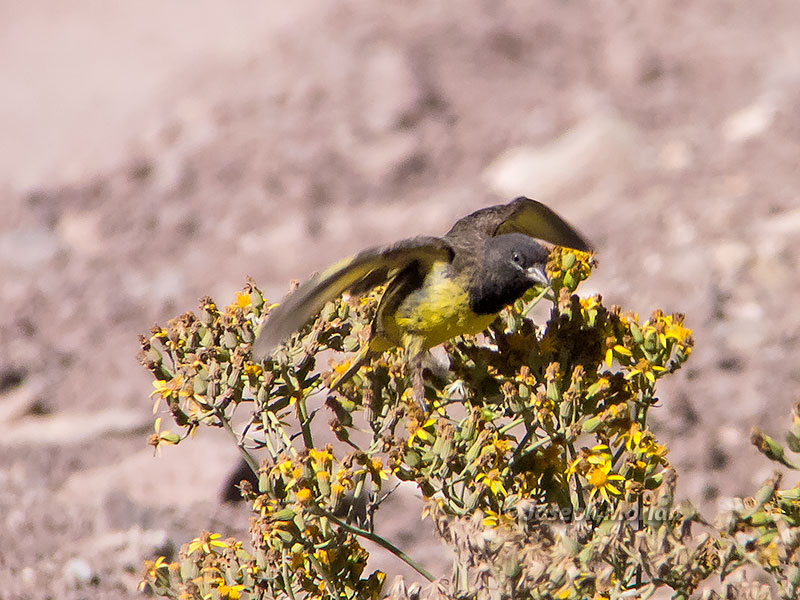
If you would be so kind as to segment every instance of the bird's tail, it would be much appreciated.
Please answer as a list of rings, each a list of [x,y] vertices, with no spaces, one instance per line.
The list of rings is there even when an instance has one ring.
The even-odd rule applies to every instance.
[[[332,392],[351,379],[363,365],[367,363],[376,353],[371,348],[369,343],[366,343],[353,358],[348,369],[330,384],[329,389]]]

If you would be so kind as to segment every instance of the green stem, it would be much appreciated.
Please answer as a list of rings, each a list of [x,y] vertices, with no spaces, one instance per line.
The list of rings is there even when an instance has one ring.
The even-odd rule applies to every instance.
[[[623,443],[612,458],[612,466],[616,466],[623,453],[625,450],[625,444]]]
[[[328,575],[325,569],[315,556],[313,553],[314,549],[312,544],[311,548],[307,546],[307,550],[306,554],[312,564],[317,572],[322,578],[328,591],[332,598],[340,598],[335,586]]]
[[[309,419],[305,395],[302,398],[298,400],[296,404],[297,408],[297,415],[301,429],[304,443],[306,448],[309,449],[314,447],[310,426],[310,419]]]
[[[642,400],[638,409],[639,415],[637,420],[643,429],[647,428],[646,427],[647,416],[648,410],[651,405],[653,398],[653,388],[648,388],[646,392],[642,396]]]
[[[254,474],[258,475],[259,465],[255,459],[244,446],[244,438],[237,435],[224,412],[218,409],[215,414],[219,419],[225,429],[235,442],[243,458]]]
[[[578,510],[582,512],[585,508],[582,486],[580,482],[580,477],[578,473],[574,474],[575,479],[577,499],[578,503]],[[575,450],[574,446],[571,442],[567,442],[567,446],[569,453],[569,461],[575,460],[577,453]]]
[[[511,429],[525,422],[524,416],[516,419],[508,424],[498,429],[498,434],[502,435]]]
[[[512,467],[520,460],[525,458],[549,442],[553,442],[554,438],[546,437],[538,440],[526,448],[525,452],[517,453],[517,451],[523,446],[522,442],[517,448],[514,455],[511,456],[510,465]],[[528,437],[527,433],[523,441]]]
[[[282,554],[282,568],[281,570],[285,588],[291,600],[296,600],[293,589],[290,577],[289,578],[288,567],[287,553],[286,549],[283,549]]]
[[[297,452],[281,424],[274,413],[269,412],[268,415],[272,429],[281,437],[285,447],[287,449],[291,452],[293,456],[297,456]]]
[[[267,449],[273,461],[273,463],[277,462],[278,454],[274,447],[271,433],[270,432],[271,427],[268,420],[264,418],[264,413],[262,413],[260,417],[264,433],[264,445]]]
[[[370,540],[393,554],[405,562],[414,569],[421,575],[431,582],[435,581],[435,578],[425,569],[401,550],[388,541],[378,535],[359,528],[349,524],[339,519],[331,513],[320,507],[318,507],[323,514],[333,522],[347,531],[362,538]]]
[[[644,527],[643,508],[643,498],[641,494],[637,497],[637,513],[638,519],[637,528],[640,532]],[[641,564],[637,567],[635,580],[636,582],[636,588],[641,587],[642,583],[642,566]]]
[[[521,316],[526,317],[529,312],[546,296],[549,291],[551,291],[549,287],[543,287],[541,292],[530,301],[524,308]],[[555,298],[553,298],[553,302],[556,303]]]

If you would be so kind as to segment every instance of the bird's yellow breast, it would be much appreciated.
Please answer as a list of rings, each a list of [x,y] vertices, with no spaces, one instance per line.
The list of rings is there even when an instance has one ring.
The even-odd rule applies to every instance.
[[[425,278],[421,287],[408,295],[399,305],[394,314],[383,314],[383,333],[394,342],[414,351],[427,350],[456,336],[480,333],[493,321],[496,315],[478,315],[470,307],[468,287],[468,278],[448,276],[448,263],[436,263]]]

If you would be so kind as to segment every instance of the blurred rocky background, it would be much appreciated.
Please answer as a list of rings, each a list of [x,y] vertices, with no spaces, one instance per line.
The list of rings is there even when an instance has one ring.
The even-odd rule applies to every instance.
[[[679,492],[712,515],[727,497],[752,493],[771,470],[746,441],[753,424],[776,436],[800,390],[800,201],[800,4],[792,0],[768,2],[581,3],[562,0],[362,3],[355,1],[135,2],[32,0],[0,3],[0,579],[0,598],[135,598],[142,559],[173,551],[205,528],[247,539],[247,509],[219,503],[220,490],[236,459],[235,449],[212,431],[155,459],[145,441],[152,428],[149,375],[136,364],[137,334],[195,306],[203,294],[228,304],[249,274],[276,300],[298,279],[357,249],[417,234],[442,234],[460,215],[523,194],[545,201],[585,232],[597,245],[600,267],[586,289],[645,316],[656,307],[685,313],[696,334],[696,351],[685,369],[662,389],[661,409],[653,411],[654,427],[680,472]],[[401,491],[382,533],[439,574],[447,571],[448,561],[419,520],[419,500],[413,491]],[[404,574],[397,562],[376,551],[373,567]]]

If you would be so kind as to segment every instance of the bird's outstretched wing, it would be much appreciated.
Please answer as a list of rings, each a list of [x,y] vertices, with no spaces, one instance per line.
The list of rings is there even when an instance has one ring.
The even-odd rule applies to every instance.
[[[502,219],[496,228],[495,235],[510,233],[521,233],[558,245],[586,252],[590,251],[591,247],[584,237],[558,215],[542,203],[524,197],[520,197],[505,205],[505,215],[501,215]]]
[[[493,236],[511,233],[521,233],[550,243],[583,251],[590,251],[591,247],[584,237],[558,215],[542,203],[523,197],[519,197],[507,204],[498,205],[479,210],[459,220],[444,238],[449,239],[456,234],[472,231],[484,236]]]
[[[252,352],[255,360],[262,360],[270,355],[280,343],[314,317],[326,303],[336,298],[348,290],[362,292],[391,279],[400,271],[415,261],[427,265],[439,260],[451,261],[454,252],[448,243],[441,238],[421,236],[398,242],[392,245],[368,249],[335,264],[322,273],[314,276],[291,293],[275,308],[271,311],[257,333]]]

